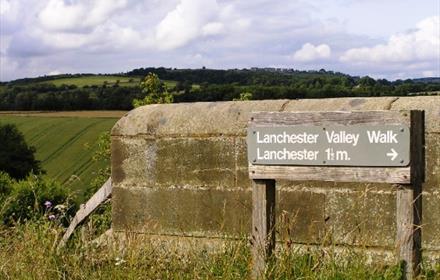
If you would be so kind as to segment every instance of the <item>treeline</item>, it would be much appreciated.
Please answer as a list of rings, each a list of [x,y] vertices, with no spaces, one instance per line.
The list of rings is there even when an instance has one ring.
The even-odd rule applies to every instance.
[[[325,70],[313,71],[300,71],[289,69],[252,69],[230,70],[193,69],[148,68],[139,68],[123,74],[123,76],[140,78],[151,72],[157,74],[161,80],[177,81],[176,85],[167,90],[173,94],[175,102],[224,101],[239,99],[244,96],[252,100],[347,97],[394,96],[405,96],[411,94],[423,94],[427,92],[440,91],[440,82],[439,78],[389,81],[385,79],[376,80],[370,77],[355,77],[340,73]],[[1,84],[0,90],[0,110],[127,110],[132,109],[132,99],[144,97],[139,87],[121,86],[117,84],[112,85],[90,86],[79,87],[72,85],[56,86],[50,83],[51,80],[69,77],[75,77],[90,76],[90,74],[78,74],[74,75],[61,75],[54,77],[41,77],[33,79],[23,79]]]
[[[151,67],[149,68],[138,68],[124,74],[128,76],[144,77],[149,73],[157,74],[162,80],[171,80],[195,84],[200,84],[204,83],[213,84],[255,85],[274,86],[289,86],[299,88],[305,86],[310,88],[310,84],[317,86],[322,86],[326,84],[333,85],[342,85],[347,88],[351,88],[360,85],[366,85],[370,86],[379,85],[393,86],[408,85],[419,85],[407,90],[422,91],[430,85],[435,85],[437,89],[440,84],[440,77],[415,79],[397,80],[392,82],[385,79],[380,79],[376,80],[368,76],[362,77],[348,75],[340,72],[328,71],[324,69],[305,71],[291,69],[269,68],[233,69],[226,70],[210,69],[181,69],[160,67],[158,68]]]
[[[56,86],[52,84],[41,83],[43,84],[37,84],[13,86],[6,86],[0,92],[0,110],[62,110],[66,111],[71,110],[128,110],[132,109],[132,99],[141,97],[141,93],[139,87],[121,87],[117,85],[109,86],[86,86],[80,88],[74,85],[68,85]]]

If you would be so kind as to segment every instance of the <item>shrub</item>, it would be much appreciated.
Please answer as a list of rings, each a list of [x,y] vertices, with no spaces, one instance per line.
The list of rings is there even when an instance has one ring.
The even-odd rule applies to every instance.
[[[14,184],[14,180],[5,172],[0,171],[0,203],[3,204],[3,199],[10,194],[12,187],[13,182]]]
[[[26,180],[22,180],[14,183],[12,186],[9,197],[3,206],[3,210],[0,214],[4,224],[9,225],[39,218],[46,214],[52,219],[57,219],[61,221],[66,222],[65,210],[69,210],[68,213],[74,211],[73,207],[69,207],[68,195],[67,190],[55,181],[41,177],[43,176],[30,175]]]

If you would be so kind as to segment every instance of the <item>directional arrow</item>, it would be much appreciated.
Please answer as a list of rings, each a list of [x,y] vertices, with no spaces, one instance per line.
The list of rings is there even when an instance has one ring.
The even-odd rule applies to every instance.
[[[394,161],[398,155],[398,153],[392,148],[391,147],[391,152],[386,154],[386,156],[392,157],[391,158],[391,160]]]

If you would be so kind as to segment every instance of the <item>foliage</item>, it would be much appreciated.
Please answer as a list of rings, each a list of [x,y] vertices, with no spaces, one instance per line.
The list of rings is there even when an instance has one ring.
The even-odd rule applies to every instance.
[[[86,198],[90,198],[107,180],[111,175],[110,165],[111,149],[111,138],[109,132],[101,133],[97,142],[97,148],[94,152],[92,159],[94,162],[105,163],[97,170],[95,178],[91,182],[91,186],[87,191],[85,195]],[[93,213],[89,218],[89,222],[88,223],[90,230],[93,234],[98,236],[103,233],[111,227],[111,204],[109,200],[96,208]]]
[[[12,185],[14,182],[14,181],[7,173],[0,171],[0,205],[4,204],[3,203],[3,200],[9,195],[12,189]]]
[[[90,242],[95,237],[88,235],[89,231],[79,230],[85,233],[76,235],[61,252],[56,253],[56,245],[63,233],[63,228],[45,218],[10,228],[0,228],[0,278],[5,279],[250,279],[251,256],[248,241],[244,238],[237,241],[225,241],[224,245],[215,249],[202,250],[200,245],[189,246],[183,251],[181,246],[160,242],[154,242],[154,239],[143,238],[133,235],[124,236],[125,242],[106,243],[99,245]],[[366,279],[389,280],[400,279],[399,265],[368,264],[365,258],[355,253],[350,253],[346,256],[338,256],[332,248],[318,248],[302,253],[295,249],[281,250],[272,260],[267,273],[267,279],[274,279]],[[424,263],[420,279],[434,280],[440,277],[440,266]]]
[[[168,92],[167,87],[159,78],[156,74],[148,73],[146,77],[141,81],[140,86],[142,93],[146,96],[142,99],[133,99],[133,105],[135,108],[140,106],[152,104],[164,104],[173,102],[173,95]]]
[[[9,85],[0,90],[0,110],[57,110],[61,111],[82,110],[127,110],[132,109],[132,99],[142,97],[140,89],[132,86],[126,87],[116,85],[108,86],[107,84],[86,86],[80,88],[74,85],[66,85],[56,86],[53,84],[30,84]]]
[[[42,172],[41,166],[39,161],[35,159],[35,148],[27,144],[22,133],[18,130],[16,126],[11,124],[0,124],[0,170],[8,173],[12,177],[16,179],[21,179],[27,176],[31,172],[38,173]]]
[[[11,225],[18,223],[37,219],[46,214],[54,209],[60,208],[60,212],[63,216],[58,218],[64,218],[64,211],[70,206],[65,204],[69,202],[67,189],[58,183],[56,181],[32,174],[25,180],[21,180],[16,182],[12,185],[12,189],[4,205],[0,216],[4,224]],[[53,216],[55,213],[51,213]]]
[[[232,100],[237,101],[245,101],[252,100],[252,93],[250,92],[244,92],[240,93],[240,94],[239,98],[235,98]]]
[[[87,191],[86,196],[91,197],[106,181],[111,175],[110,165],[111,149],[111,139],[109,131],[105,131],[100,134],[96,143],[96,148],[93,152],[92,161],[97,162],[95,163],[100,163],[100,166],[96,173],[96,175],[91,182],[90,187]]]

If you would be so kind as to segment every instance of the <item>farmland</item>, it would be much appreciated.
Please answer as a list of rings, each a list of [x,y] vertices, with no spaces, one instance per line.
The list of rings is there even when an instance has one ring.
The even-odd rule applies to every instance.
[[[75,85],[79,87],[90,86],[97,85],[95,86],[100,86],[104,84],[113,85],[117,83],[121,86],[136,86],[139,84],[140,78],[122,76],[108,75],[95,75],[91,76],[87,76],[67,78],[55,79],[44,82],[47,83],[51,83],[57,86],[66,85]]]
[[[45,81],[39,83],[48,83],[52,84],[56,86],[67,85],[74,85],[78,87],[93,86],[101,86],[105,85],[112,86],[116,84],[120,86],[131,87],[138,87],[141,77],[120,76],[114,75],[91,75],[89,76],[74,77],[64,78],[53,78],[55,79]],[[176,82],[167,80],[163,81],[167,86],[169,88],[175,87]]]
[[[11,123],[17,125],[18,129],[23,133],[27,142],[36,148],[36,158],[41,161],[43,169],[47,170],[47,175],[63,183],[78,195],[78,200],[82,200],[82,196],[84,192],[89,186],[97,171],[109,163],[92,161],[92,157],[97,148],[97,141],[100,135],[105,132],[109,132],[118,119],[114,117],[102,117],[105,113],[94,112],[95,114],[89,112],[85,113],[77,112],[74,118],[70,112],[70,117],[61,117],[62,113],[60,111],[56,117],[40,116],[35,113],[31,116],[20,116],[8,114],[0,114],[0,123]]]

